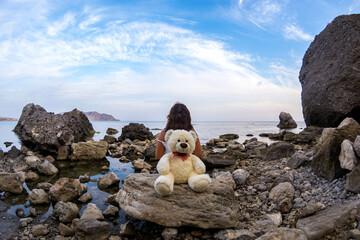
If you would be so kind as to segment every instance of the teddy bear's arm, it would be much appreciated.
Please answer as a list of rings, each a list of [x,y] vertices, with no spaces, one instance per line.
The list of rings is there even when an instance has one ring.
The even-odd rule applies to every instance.
[[[165,175],[169,173],[170,171],[170,167],[169,154],[166,154],[162,156],[157,165],[157,170],[160,174]]]
[[[198,157],[193,155],[193,156],[192,160],[195,171],[199,174],[204,174],[206,170],[205,165]]]

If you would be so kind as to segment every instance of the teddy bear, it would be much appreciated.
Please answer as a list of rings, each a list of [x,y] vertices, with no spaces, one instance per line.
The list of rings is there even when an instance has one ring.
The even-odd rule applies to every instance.
[[[188,183],[191,189],[197,192],[200,192],[205,190],[211,182],[209,175],[205,173],[205,164],[196,156],[192,154],[195,149],[197,137],[196,133],[194,131],[178,130],[168,130],[165,135],[165,140],[170,151],[170,152],[164,155],[159,161],[157,165],[157,170],[161,175],[155,181],[154,185],[156,192],[162,195],[170,195],[173,191],[174,183]]]

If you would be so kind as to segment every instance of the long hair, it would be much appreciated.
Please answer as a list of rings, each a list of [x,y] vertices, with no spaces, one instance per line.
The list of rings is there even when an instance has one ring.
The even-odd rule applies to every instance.
[[[167,117],[167,124],[165,130],[174,129],[172,130],[183,129],[189,131],[193,129],[193,127],[191,123],[191,117],[190,112],[186,106],[184,104],[180,103],[176,103],[170,110],[169,114]]]

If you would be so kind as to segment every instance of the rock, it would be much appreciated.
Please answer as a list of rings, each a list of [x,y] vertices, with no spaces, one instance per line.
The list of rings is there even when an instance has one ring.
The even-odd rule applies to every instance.
[[[74,231],[78,240],[107,240],[110,236],[110,225],[106,222],[101,222],[97,220],[91,219],[74,219],[72,223],[72,228]]]
[[[118,215],[119,210],[120,209],[112,205],[110,205],[104,210],[103,215],[106,217],[114,217]]]
[[[135,169],[138,170],[147,169],[151,169],[152,166],[148,163],[141,159],[138,159],[132,162],[132,163]]]
[[[257,236],[263,235],[263,234],[272,230],[277,229],[277,225],[271,220],[270,220],[264,219],[266,220],[260,220],[252,221],[251,224],[251,229],[253,233]]]
[[[30,169],[37,169],[37,165],[41,164],[41,160],[36,156],[32,156],[34,155],[30,156],[26,156],[25,159],[26,164],[28,165]]]
[[[355,153],[353,149],[353,143],[350,141],[346,139],[342,142],[341,147],[341,149],[339,157],[340,167],[351,171],[357,164],[357,159]]]
[[[54,207],[54,211],[59,217],[60,222],[66,223],[70,222],[77,217],[78,217],[79,213],[79,209],[76,204],[71,202],[66,202],[60,201],[56,203]]]
[[[284,142],[276,142],[272,144],[271,144],[266,151],[265,156],[266,154],[266,156],[265,160],[268,161],[282,158],[289,157],[295,152],[294,145],[290,143]]]
[[[120,229],[120,234],[126,236],[134,236],[136,232],[135,233],[135,229],[132,223],[130,222],[126,222],[125,224],[121,224]]]
[[[112,128],[108,128],[106,132],[106,133],[110,135],[114,135],[118,133],[119,131],[116,129]]]
[[[229,133],[231,134],[227,134],[221,135],[219,137],[220,139],[233,140],[238,139],[239,137],[239,135],[237,134],[233,134]]]
[[[83,191],[83,189],[79,180],[77,179],[64,178],[60,178],[60,179],[56,181],[54,185],[50,188],[49,192],[51,197],[53,201],[62,201],[67,202],[76,199],[82,195]]]
[[[345,175],[346,171],[340,167],[339,157],[341,149],[341,143],[346,139],[353,141],[355,140],[356,136],[360,134],[360,126],[355,120],[348,118],[343,121],[337,128],[325,128],[317,144],[314,149],[315,154],[311,163],[311,166],[316,175],[324,177],[330,181]]]
[[[305,217],[312,215],[316,212],[325,208],[325,206],[321,203],[316,202],[313,200],[311,200],[302,211],[301,215],[300,215],[302,218]]]
[[[156,144],[152,144],[150,145],[144,150],[143,155],[148,158],[152,159],[155,158]]]
[[[99,178],[98,183],[98,187],[101,189],[108,188],[114,185],[119,184],[120,180],[116,174],[112,172],[109,172],[108,174]]]
[[[21,208],[17,208],[15,211],[16,215],[21,218],[24,218],[25,216],[24,210]]]
[[[57,160],[67,160],[69,158],[70,152],[70,146],[65,145],[58,147]]]
[[[50,200],[48,194],[42,189],[34,189],[30,192],[29,196],[29,200],[32,205],[46,204],[50,203]]]
[[[286,166],[287,166],[293,169],[299,168],[299,167],[304,165],[310,161],[310,158],[299,152],[295,152],[290,158],[287,162]]]
[[[307,236],[309,240],[320,239],[326,235],[332,232],[338,227],[342,226],[351,218],[355,219],[356,210],[358,212],[360,205],[360,201],[352,201],[352,202],[336,204],[323,210],[316,213],[312,216],[298,220],[296,226],[299,229],[303,230]]]
[[[81,183],[85,183],[90,181],[90,178],[89,173],[85,173],[84,175],[80,176],[80,178],[79,179]]]
[[[46,160],[42,163],[37,165],[37,170],[41,173],[45,174],[46,175],[53,175],[57,173],[58,173],[58,169],[51,163],[48,161]]]
[[[5,156],[3,150],[0,149],[0,160],[3,160]]]
[[[58,229],[59,227],[59,231],[61,235],[66,237],[69,236],[73,236],[74,234],[73,230],[69,227],[66,225],[62,223],[60,223]]]
[[[235,197],[232,187],[213,179],[211,184],[205,192],[197,193],[191,190],[187,184],[175,185],[172,195],[165,197],[158,195],[155,191],[153,186],[156,179],[159,175],[155,174],[130,174],[125,180],[122,189],[117,193],[116,200],[123,211],[127,214],[139,219],[153,222],[167,227],[190,226],[198,227],[206,229],[209,228],[230,228],[235,226],[239,217],[237,208],[238,204]],[[151,201],[151,205],[147,204]]]
[[[357,40],[360,36],[360,14],[353,14],[351,15],[344,15],[336,17],[319,35],[317,35],[305,54],[299,78],[302,86],[302,102],[304,117],[307,126],[335,127],[346,117],[352,117],[360,121],[358,114],[360,98],[359,92],[360,86],[359,76],[360,66],[358,61],[360,54],[358,50],[360,44]]]
[[[294,197],[294,192],[295,192],[294,188],[291,183],[287,182],[283,182],[281,183],[280,183],[270,191],[269,195],[269,199],[277,205],[280,212],[285,213],[289,212],[292,206],[292,201]]]
[[[20,221],[20,225],[23,227],[25,227],[33,221],[33,218],[29,217],[25,218],[21,218]]]
[[[306,235],[302,230],[298,229],[288,228],[283,227],[276,229],[268,232],[256,239],[259,240],[289,240],[287,239],[296,240],[306,240],[308,239]]]
[[[80,219],[89,219],[100,220],[104,220],[104,217],[101,211],[96,205],[97,204],[89,203],[88,203],[86,208],[83,213]]]
[[[9,192],[16,194],[21,194],[23,190],[23,184],[25,181],[25,174],[24,172],[12,173],[0,172],[0,191],[4,191]]]
[[[77,200],[83,203],[85,203],[92,200],[92,198],[93,198],[91,193],[86,193],[84,194]]]
[[[283,129],[287,129],[296,128],[297,126],[296,122],[294,120],[290,114],[285,112],[281,112],[279,116],[280,123],[277,126],[278,128]]]
[[[143,125],[144,124],[134,123],[130,123],[130,124],[123,127],[121,136],[119,137],[119,141],[122,141],[128,138],[129,139],[133,141],[133,140],[138,139],[142,141],[147,139],[152,140],[154,137],[150,130]]]
[[[37,189],[42,189],[46,191],[49,191],[50,189],[53,185],[53,184],[45,182],[43,183],[38,183],[36,186]]]
[[[6,157],[8,159],[16,159],[20,154],[21,153],[20,150],[19,150],[14,146],[7,152]]]
[[[222,230],[218,232],[214,235],[214,239],[217,240],[236,240],[241,239],[248,240],[252,240],[257,238],[255,234],[248,230],[239,230],[225,229],[227,230]]]
[[[360,135],[358,135],[355,140],[353,146],[354,151],[355,151],[357,156],[360,157]]]
[[[236,187],[235,182],[233,178],[231,173],[229,171],[225,172],[223,171],[219,171],[221,172],[213,172],[211,175],[212,178],[217,180],[218,181],[234,188]]]
[[[75,160],[100,160],[104,159],[109,147],[108,143],[104,141],[86,141],[88,142],[83,142],[75,143],[71,144],[72,154],[70,155],[70,159],[74,161]]]
[[[103,140],[110,144],[111,144],[116,142],[117,138],[113,136],[105,135]]]
[[[26,173],[25,176],[25,182],[29,182],[36,181],[38,178],[39,180],[39,175],[37,173],[30,171]]]
[[[346,190],[349,191],[357,193],[360,193],[360,184],[359,186],[360,178],[360,165],[356,167],[351,171],[351,172],[346,175]]]
[[[232,176],[237,186],[242,185],[244,184],[250,175],[246,170],[242,169],[239,169],[235,170],[232,174]]]
[[[162,231],[161,236],[162,236],[164,240],[171,240],[176,239],[178,233],[178,229],[176,228],[166,228]]]
[[[33,233],[34,237],[37,237],[47,235],[49,231],[45,225],[39,224],[38,225],[34,225],[32,228],[32,235]]]
[[[281,225],[282,221],[282,217],[281,213],[272,213],[274,214],[269,214],[265,215],[265,218],[271,221],[277,226],[279,227]]]
[[[62,114],[47,113],[45,109],[38,105],[28,104],[23,108],[21,116],[14,130],[14,131],[19,137],[23,144],[36,150],[47,152],[57,153],[59,146],[68,145],[91,138],[94,132],[94,130],[87,118],[81,111],[74,109],[73,111]]]
[[[354,230],[350,230],[349,233],[350,237],[356,240],[359,240],[360,238],[360,230],[358,229],[352,229]]]
[[[222,168],[230,166],[235,164],[235,161],[233,157],[229,156],[221,155],[210,154],[206,156],[206,159],[202,159],[202,160],[206,166],[207,169],[220,168]]]

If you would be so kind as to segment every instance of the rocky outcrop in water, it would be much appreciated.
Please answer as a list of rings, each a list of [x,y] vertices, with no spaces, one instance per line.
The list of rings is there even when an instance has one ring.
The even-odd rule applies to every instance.
[[[129,139],[133,141],[133,140],[137,139],[143,141],[147,139],[152,140],[154,137],[150,130],[142,124],[136,123],[130,123],[130,124],[123,127],[121,136],[119,137],[119,141],[122,141],[128,138]]]
[[[277,126],[278,128],[283,129],[287,129],[296,128],[297,126],[296,122],[294,120],[290,114],[285,112],[281,112],[279,116],[280,123]]]
[[[47,112],[45,109],[38,105],[33,104],[29,104],[24,107],[20,118],[14,130],[14,131],[19,137],[23,144],[35,150],[56,154],[60,146],[67,145],[88,139],[92,137],[94,130],[87,118],[81,111],[74,109],[73,111],[62,114],[56,114]]]
[[[360,122],[360,59],[360,41],[360,14],[354,14],[352,15],[343,15],[336,18],[318,35],[317,35],[305,54],[299,78],[302,86],[302,104],[305,121],[307,126],[311,125],[325,127],[335,127],[346,117],[352,117]]]

